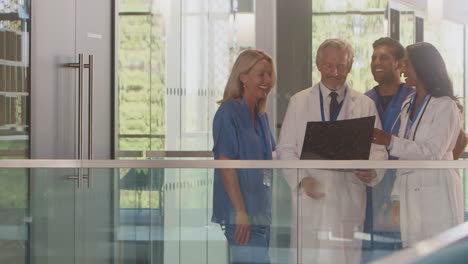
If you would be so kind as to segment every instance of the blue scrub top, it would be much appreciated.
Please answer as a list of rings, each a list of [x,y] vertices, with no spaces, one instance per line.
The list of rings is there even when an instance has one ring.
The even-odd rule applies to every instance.
[[[375,102],[379,115],[382,125],[383,130],[392,134],[397,135],[399,131],[400,125],[400,115],[403,102],[411,95],[415,93],[415,89],[410,87],[406,87],[403,82],[399,88],[399,90],[396,95],[394,95],[392,99],[389,103],[385,111],[380,103],[379,96],[377,91],[378,85],[364,94],[369,97]]]
[[[218,159],[220,155],[236,160],[272,160],[272,153],[276,147],[275,142],[270,130],[267,114],[258,115],[257,127],[254,127],[252,119],[248,109],[234,99],[231,99],[221,105],[215,115],[213,123],[213,136],[214,142],[213,151],[215,159]],[[256,225],[267,225],[271,223],[271,186],[264,184],[264,173],[269,172],[271,177],[271,169],[266,170],[262,169],[236,169],[241,191],[249,218],[251,224]],[[225,189],[220,173],[220,169],[215,169],[214,181],[213,206],[212,222],[223,224],[235,224],[235,210]],[[263,137],[265,134],[266,140]]]

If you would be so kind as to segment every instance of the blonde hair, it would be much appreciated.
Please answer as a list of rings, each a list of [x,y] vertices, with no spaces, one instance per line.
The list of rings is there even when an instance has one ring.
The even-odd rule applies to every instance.
[[[268,94],[276,83],[276,75],[275,66],[271,57],[266,53],[262,51],[250,49],[244,51],[239,55],[234,64],[230,75],[224,91],[223,99],[217,102],[221,105],[231,99],[234,99],[242,97],[244,93],[244,87],[240,79],[240,74],[247,74],[254,66],[258,62],[262,60],[267,60],[271,65],[272,69],[271,84],[267,92]],[[259,113],[262,114],[265,112],[267,102],[267,98],[258,100],[256,107]]]
[[[352,46],[347,42],[343,40],[339,39],[327,39],[320,45],[317,51],[316,58],[316,63],[320,63],[323,56],[323,51],[327,48],[333,48],[342,51],[346,51],[348,55],[348,70],[350,70],[352,66],[354,58],[354,50]]]

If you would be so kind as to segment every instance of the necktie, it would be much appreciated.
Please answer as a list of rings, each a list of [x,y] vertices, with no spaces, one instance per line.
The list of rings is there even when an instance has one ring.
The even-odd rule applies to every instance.
[[[338,94],[336,92],[332,92],[328,95],[331,97],[330,106],[330,121],[332,121],[334,117],[339,105],[337,99]]]

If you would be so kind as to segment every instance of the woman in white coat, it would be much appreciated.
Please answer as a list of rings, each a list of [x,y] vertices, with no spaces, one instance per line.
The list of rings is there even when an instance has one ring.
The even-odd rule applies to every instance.
[[[407,55],[404,73],[406,85],[416,87],[416,94],[408,98],[401,110],[401,127],[397,137],[378,129],[374,130],[374,143],[388,146],[391,155],[397,157],[401,160],[453,160],[453,151],[461,126],[461,116],[456,104],[457,100],[453,93],[452,83],[448,76],[444,61],[440,54],[434,46],[428,43],[417,43],[406,47]],[[392,194],[393,206],[392,210],[395,224],[400,223],[402,235],[403,247],[409,247],[421,240],[427,239],[458,224],[463,222],[462,182],[460,177],[454,169],[407,169],[398,171]]]

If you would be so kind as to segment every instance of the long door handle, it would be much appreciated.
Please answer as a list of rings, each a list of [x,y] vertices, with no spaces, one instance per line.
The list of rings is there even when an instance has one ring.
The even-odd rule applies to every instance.
[[[91,160],[93,159],[93,131],[94,115],[93,117],[94,111],[93,107],[94,95],[94,56],[89,54],[88,74],[89,72],[88,85],[89,93],[88,114],[88,123],[89,121],[88,128],[88,159]],[[93,188],[93,169],[88,168],[88,188]]]
[[[78,75],[78,98],[79,96],[78,103],[78,158],[83,161],[83,122],[84,100],[84,87],[83,82],[84,72],[84,68],[89,68],[89,77],[88,81],[89,89],[89,104],[88,109],[89,111],[88,116],[89,114],[88,137],[88,159],[92,159],[93,155],[92,153],[93,137],[93,89],[94,77],[93,73],[94,67],[94,60],[93,55],[89,55],[89,64],[84,64],[83,54],[79,53],[78,56],[78,63],[69,63],[65,64],[65,67],[76,68],[79,70]],[[77,188],[81,188],[83,184],[83,179],[88,178],[88,188],[92,188],[93,184],[93,176],[92,169],[89,169],[88,176],[83,176],[83,168],[79,168],[79,176],[69,176],[66,178],[73,179],[78,179],[78,184]]]
[[[74,68],[78,68],[79,72],[78,73],[78,159],[83,160],[83,135],[82,131],[83,125],[83,83],[84,67],[85,67],[83,58],[83,54],[78,54],[78,63],[69,63],[64,65],[67,67]],[[67,179],[77,179],[78,181],[77,186],[78,190],[83,184],[83,172],[82,168],[79,168],[78,176],[68,176]]]

